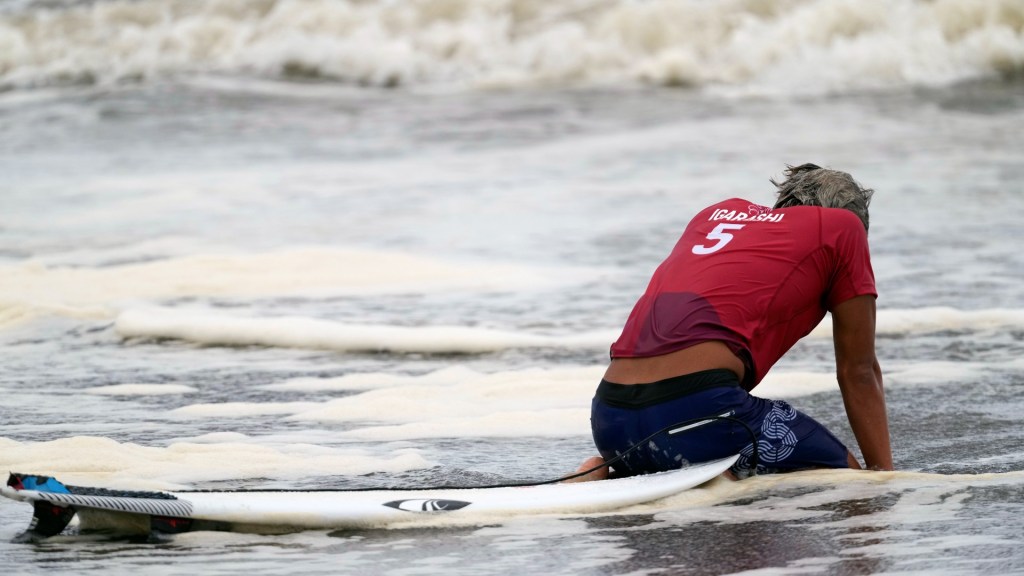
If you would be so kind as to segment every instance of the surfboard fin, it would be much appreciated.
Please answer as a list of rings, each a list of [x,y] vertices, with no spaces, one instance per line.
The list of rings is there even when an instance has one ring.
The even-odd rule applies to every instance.
[[[163,516],[150,516],[150,528],[151,540],[161,541],[165,540],[165,536],[179,534],[193,530],[194,519]]]
[[[42,500],[38,500],[33,503],[33,517],[28,529],[11,540],[15,543],[34,543],[61,533],[67,526],[75,515],[77,511],[71,506],[62,506]]]

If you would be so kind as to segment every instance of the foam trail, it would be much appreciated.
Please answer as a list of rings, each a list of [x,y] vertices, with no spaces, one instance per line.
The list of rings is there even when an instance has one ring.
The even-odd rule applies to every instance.
[[[305,377],[290,379],[280,383],[263,385],[260,389],[287,392],[307,393],[314,392],[365,391],[399,387],[434,387],[440,390],[454,386],[480,387],[503,381],[542,382],[541,386],[529,388],[537,393],[536,401],[551,401],[553,391],[574,390],[579,393],[571,398],[560,398],[559,402],[572,402],[589,399],[590,387],[599,381],[606,366],[601,363],[593,366],[569,367],[545,370],[522,370],[485,374],[464,366],[456,365],[417,375],[398,374],[387,372],[354,373],[336,377],[317,378]],[[834,373],[772,371],[756,390],[770,390],[773,396],[800,396],[833,389],[837,385]],[[949,372],[950,365],[931,363],[931,370],[915,365],[909,369],[903,369],[900,373],[912,373],[923,380],[933,372]],[[972,365],[964,370],[976,371],[977,367]],[[520,388],[520,394],[525,393],[528,389]],[[998,369],[1006,369],[1003,364]]]
[[[387,375],[365,375],[368,381],[378,378],[383,382],[380,387],[357,394],[320,402],[297,402],[209,404],[196,404],[176,409],[172,415],[184,418],[199,418],[269,414],[283,415],[286,420],[348,425],[350,429],[339,434],[343,437],[364,440],[404,440],[426,438],[522,437],[527,436],[562,437],[589,434],[589,402],[604,370],[602,366],[595,366],[521,370],[484,374],[465,368],[441,370],[396,381],[388,379]],[[309,390],[308,379],[290,390],[302,392]]]
[[[389,441],[452,438],[562,438],[587,435],[590,431],[590,411],[588,407],[576,408],[508,411],[471,417],[456,416],[398,425],[364,427],[340,433],[340,437],[364,441]],[[325,410],[298,415],[296,419],[320,419],[319,414],[326,414]]]
[[[800,397],[827,391],[838,390],[838,384],[835,373],[790,372],[770,371],[752,392],[756,396],[773,399],[783,399]]]
[[[897,362],[885,363],[882,367],[886,387],[927,387],[952,383],[968,383],[977,382],[998,374],[1003,374],[1019,370],[1022,362],[1018,360],[1001,362],[985,361],[933,361]],[[783,371],[774,368],[752,392],[756,396],[775,399],[795,398],[823,392],[838,391],[838,382],[835,372],[817,372]]]
[[[457,326],[410,327],[351,324],[301,317],[258,318],[230,316],[215,312],[201,312],[164,308],[129,309],[119,315],[116,324],[117,332],[125,337],[177,339],[207,345],[243,346],[248,345],[343,351],[378,351],[424,353],[484,353],[513,348],[534,347],[605,348],[619,336],[616,328],[565,336],[556,336]],[[951,330],[978,331],[1005,328],[1024,328],[1024,309],[997,309],[966,311],[943,307],[902,310],[882,310],[878,312],[877,331],[880,336],[895,336]],[[831,318],[827,317],[812,333],[812,337],[831,337]]]
[[[409,327],[351,324],[302,317],[262,318],[244,318],[212,313],[153,308],[128,310],[120,314],[116,322],[116,330],[122,337],[135,337],[177,339],[200,344],[236,346],[256,345],[276,347],[345,351],[423,353],[484,353],[513,348],[535,347],[607,347],[616,336],[608,331],[568,336],[552,336],[479,328],[452,326]]]
[[[949,307],[925,307],[923,308],[887,310],[883,309],[877,312],[876,333],[881,336],[895,336],[944,331],[968,331],[972,332],[1003,328],[1020,329],[1024,328],[1024,309],[1006,309],[960,310]],[[810,334],[814,337],[832,337],[832,325],[831,316],[827,316]]]
[[[416,376],[379,373],[353,374],[335,378],[299,378],[261,388],[303,394],[310,392],[355,391],[359,393],[320,402],[295,401],[290,402],[193,404],[173,410],[172,416],[189,419],[264,416],[276,415],[286,420],[349,426],[338,437],[368,441],[393,441],[432,438],[466,438],[565,437],[589,434],[589,403],[606,365],[508,371],[484,374],[459,365]],[[892,367],[884,372],[888,387],[929,386],[954,382],[972,382],[1007,370],[1007,363],[929,362]],[[757,397],[791,399],[819,393],[839,393],[835,372],[797,372],[773,371],[753,392]]]
[[[107,306],[89,305],[70,305],[20,302],[4,302],[0,299],[0,329],[13,327],[25,324],[37,318],[47,316],[58,316],[83,320],[108,320],[116,314],[115,310]]]
[[[316,247],[303,247],[264,253],[198,254],[123,265],[86,267],[48,266],[35,261],[0,268],[5,280],[0,291],[0,301],[27,301],[37,303],[102,305],[125,300],[180,297],[197,295],[254,297],[272,295],[396,293],[419,292],[457,288],[486,289],[507,289],[508,284],[521,288],[550,284],[550,277],[537,269],[481,263],[453,263],[427,257],[387,251]]]
[[[413,450],[396,450],[386,457],[375,457],[357,449],[340,449],[302,444],[295,444],[272,447],[248,442],[232,441],[209,444],[201,443],[178,442],[165,447],[150,447],[129,443],[121,443],[105,438],[77,436],[44,442],[20,442],[0,437],[0,469],[60,476],[62,480],[71,483],[101,482],[109,487],[161,489],[175,489],[192,482],[259,478],[293,479],[319,475],[357,475],[375,472],[399,472],[428,467],[429,463]]]
[[[475,262],[454,262],[390,251],[313,247],[304,247],[263,253],[231,254],[200,254],[111,266],[70,266],[48,265],[35,261],[0,267],[0,327],[15,325],[42,315],[57,315],[87,319],[111,319],[125,303],[194,296],[208,296],[246,298],[270,296],[320,296],[325,295],[426,293],[448,290],[490,291],[515,289],[526,290],[563,281],[568,275],[551,274],[531,267]]]
[[[153,384],[132,383],[128,384],[123,384],[99,386],[83,389],[83,393],[98,395],[123,396],[143,396],[166,395],[182,395],[196,392],[199,390],[191,386],[180,384]]]
[[[362,391],[388,387],[415,385],[443,385],[482,377],[480,373],[462,366],[454,366],[421,375],[407,375],[387,373],[355,373],[333,378],[315,378],[307,377],[291,379],[282,383],[263,385],[261,389],[277,391],[308,392],[343,391]]]

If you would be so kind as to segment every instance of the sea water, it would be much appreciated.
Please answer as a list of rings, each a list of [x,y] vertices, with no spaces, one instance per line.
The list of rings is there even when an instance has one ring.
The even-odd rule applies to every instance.
[[[68,483],[135,489],[351,487],[509,482],[557,478],[592,454],[588,402],[607,362],[607,350],[648,279],[695,211],[722,198],[741,197],[767,205],[786,165],[812,162],[846,171],[875,191],[869,238],[879,291],[877,348],[886,384],[896,473],[821,471],[711,483],[663,501],[608,514],[496,517],[467,524],[432,516],[396,529],[259,534],[189,533],[161,545],[73,534],[31,546],[7,542],[29,525],[30,507],[0,500],[0,561],[6,573],[307,574],[963,574],[1024,573],[1024,375],[1024,82],[1024,6],[1018,1],[612,1],[448,0],[337,2],[305,0],[13,0],[0,8],[0,469],[56,475]],[[828,318],[775,367],[756,393],[786,400],[823,422],[858,454],[836,385]]]

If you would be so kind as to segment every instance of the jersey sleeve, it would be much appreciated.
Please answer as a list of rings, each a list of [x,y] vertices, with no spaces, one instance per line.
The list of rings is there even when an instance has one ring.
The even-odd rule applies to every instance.
[[[831,284],[826,296],[826,308],[830,311],[843,302],[852,298],[863,295],[878,296],[871,262],[866,230],[858,217],[853,213],[844,209],[835,209],[823,225],[833,233],[835,266]]]

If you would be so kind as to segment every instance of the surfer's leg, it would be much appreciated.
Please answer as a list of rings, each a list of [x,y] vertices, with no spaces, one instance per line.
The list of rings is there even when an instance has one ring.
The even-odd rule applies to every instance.
[[[816,468],[860,468],[859,464],[843,443],[821,424],[783,401],[763,399],[751,396],[744,411],[736,416],[744,420],[756,432],[758,439],[758,473],[784,472]],[[741,458],[733,469],[741,478],[749,474],[753,452],[752,446],[748,444],[741,452]]]
[[[594,456],[584,460],[575,473],[581,473],[592,469],[599,466],[601,467],[582,476],[570,479],[565,481],[566,483],[581,482],[606,479],[609,474],[608,466],[604,466],[605,460],[600,456]]]
[[[862,469],[861,465],[857,459],[852,453],[848,451],[847,454],[847,462],[850,468],[858,470]]]

